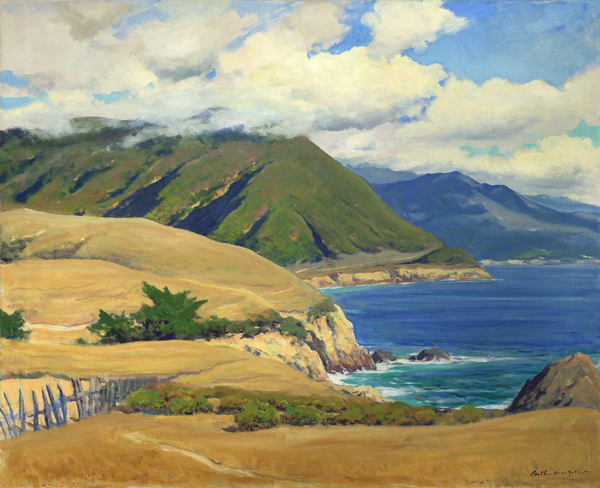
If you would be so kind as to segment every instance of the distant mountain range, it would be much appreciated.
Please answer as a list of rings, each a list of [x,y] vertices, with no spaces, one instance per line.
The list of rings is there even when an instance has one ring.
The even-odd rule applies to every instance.
[[[528,258],[540,256],[550,258],[579,258],[583,256],[600,257],[600,215],[582,212],[567,213],[551,209],[517,193],[506,186],[482,184],[459,172],[422,175],[412,180],[372,185],[376,192],[404,219],[432,233],[449,245],[461,247],[471,253],[478,259],[489,259]]]
[[[566,197],[553,197],[543,194],[538,195],[526,195],[527,198],[539,204],[558,211],[570,213],[575,212],[582,212],[600,215],[600,207],[594,205],[582,203]]]
[[[74,125],[80,131],[64,137],[46,138],[18,128],[0,132],[0,195],[3,211],[25,207],[52,213],[114,217],[142,217],[207,236],[215,240],[247,247],[281,265],[320,260],[360,252],[371,253],[383,250],[397,251],[405,262],[416,261],[443,249],[445,244],[431,234],[405,221],[380,199],[367,182],[344,167],[304,137],[292,139],[254,136],[228,129],[211,134],[184,137],[160,135],[157,128],[146,124],[93,119],[79,119]],[[473,259],[463,253],[468,262]]]
[[[398,181],[410,180],[415,179],[418,175],[411,171],[399,171],[378,167],[369,163],[364,162],[354,166],[347,166],[351,171],[365,179],[365,180],[371,184],[379,184],[390,183]]]

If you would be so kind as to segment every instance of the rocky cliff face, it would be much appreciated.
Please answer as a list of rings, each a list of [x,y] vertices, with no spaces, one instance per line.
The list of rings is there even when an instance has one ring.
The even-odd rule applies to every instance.
[[[575,355],[550,363],[537,375],[531,380],[527,381],[508,409],[509,412],[527,411],[539,408],[578,407],[595,409],[600,411],[600,375],[590,357],[581,353],[576,353]]]
[[[277,332],[269,332],[259,334],[252,338],[244,338],[241,333],[233,336],[214,339],[206,343],[215,346],[225,346],[244,351],[257,356],[273,359],[283,362],[306,374],[312,378],[321,381],[327,380],[327,376],[325,367],[318,353],[310,348],[305,342],[294,337],[287,337],[283,336]]]
[[[370,271],[350,273],[332,273],[321,276],[316,276],[304,279],[304,281],[317,288],[337,286],[351,286],[381,283],[401,283],[421,281],[490,279],[492,278],[484,269],[477,267],[416,267],[399,267],[374,271]]]
[[[373,360],[366,350],[360,347],[356,342],[353,330],[353,325],[349,322],[340,307],[336,306],[336,310],[311,320],[304,314],[291,314],[300,321],[309,334],[304,340],[274,332],[263,333],[251,338],[245,338],[240,335],[212,340],[208,343],[212,345],[230,347],[248,352],[255,355],[282,361],[303,372],[314,379],[323,381],[327,379],[327,373],[346,371],[354,371],[364,369],[376,369]]]
[[[312,321],[304,319],[303,324],[309,333],[305,343],[319,354],[327,372],[354,371],[364,369],[376,369],[373,360],[367,351],[359,346],[356,342],[353,330],[353,324],[348,321],[340,307],[335,305],[336,312],[328,313]]]

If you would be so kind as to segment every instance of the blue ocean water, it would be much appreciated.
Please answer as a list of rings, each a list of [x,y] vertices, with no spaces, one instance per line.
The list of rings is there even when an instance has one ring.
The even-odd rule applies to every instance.
[[[449,362],[422,363],[400,360],[378,366],[378,370],[333,376],[335,382],[351,385],[370,385],[379,389],[386,397],[417,405],[433,405],[441,407],[456,407],[466,404],[490,408],[507,407],[528,378],[532,378],[549,362],[580,352],[590,355],[597,367],[600,363],[600,268],[591,266],[562,265],[548,266],[499,266],[485,268],[496,280],[471,282],[420,282],[408,284],[390,284],[321,290],[343,308],[348,318],[354,325],[357,342],[371,351],[381,348],[389,350],[399,356],[410,356],[427,347],[440,347],[454,358]]]

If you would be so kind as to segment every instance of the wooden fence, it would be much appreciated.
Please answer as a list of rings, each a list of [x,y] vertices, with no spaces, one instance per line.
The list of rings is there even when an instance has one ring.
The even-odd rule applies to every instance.
[[[44,385],[41,390],[42,406],[38,403],[38,398],[35,391],[31,391],[33,410],[29,415],[26,411],[22,388],[19,388],[18,413],[14,411],[5,391],[3,395],[6,406],[2,405],[2,401],[0,397],[0,426],[5,439],[20,435],[30,430],[48,429],[65,425],[68,421],[67,405],[72,402],[76,403],[77,412],[76,416],[70,419],[77,421],[116,408],[118,402],[123,399],[130,393],[151,382],[157,378],[142,377],[119,379],[106,379],[92,375],[89,381],[90,385],[89,390],[83,391],[81,379],[71,378],[73,394],[66,396],[61,385],[57,385],[58,392],[56,396],[49,385]],[[39,422],[42,415],[43,423]]]

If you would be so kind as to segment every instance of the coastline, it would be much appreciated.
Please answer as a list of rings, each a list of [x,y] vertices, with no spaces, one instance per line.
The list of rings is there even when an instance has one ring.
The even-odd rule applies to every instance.
[[[307,277],[301,277],[305,282],[319,289],[336,287],[359,286],[393,283],[399,284],[426,281],[450,281],[493,280],[492,276],[481,267],[445,266],[408,265],[391,267],[368,269],[355,272],[351,271],[340,271],[332,273]]]

